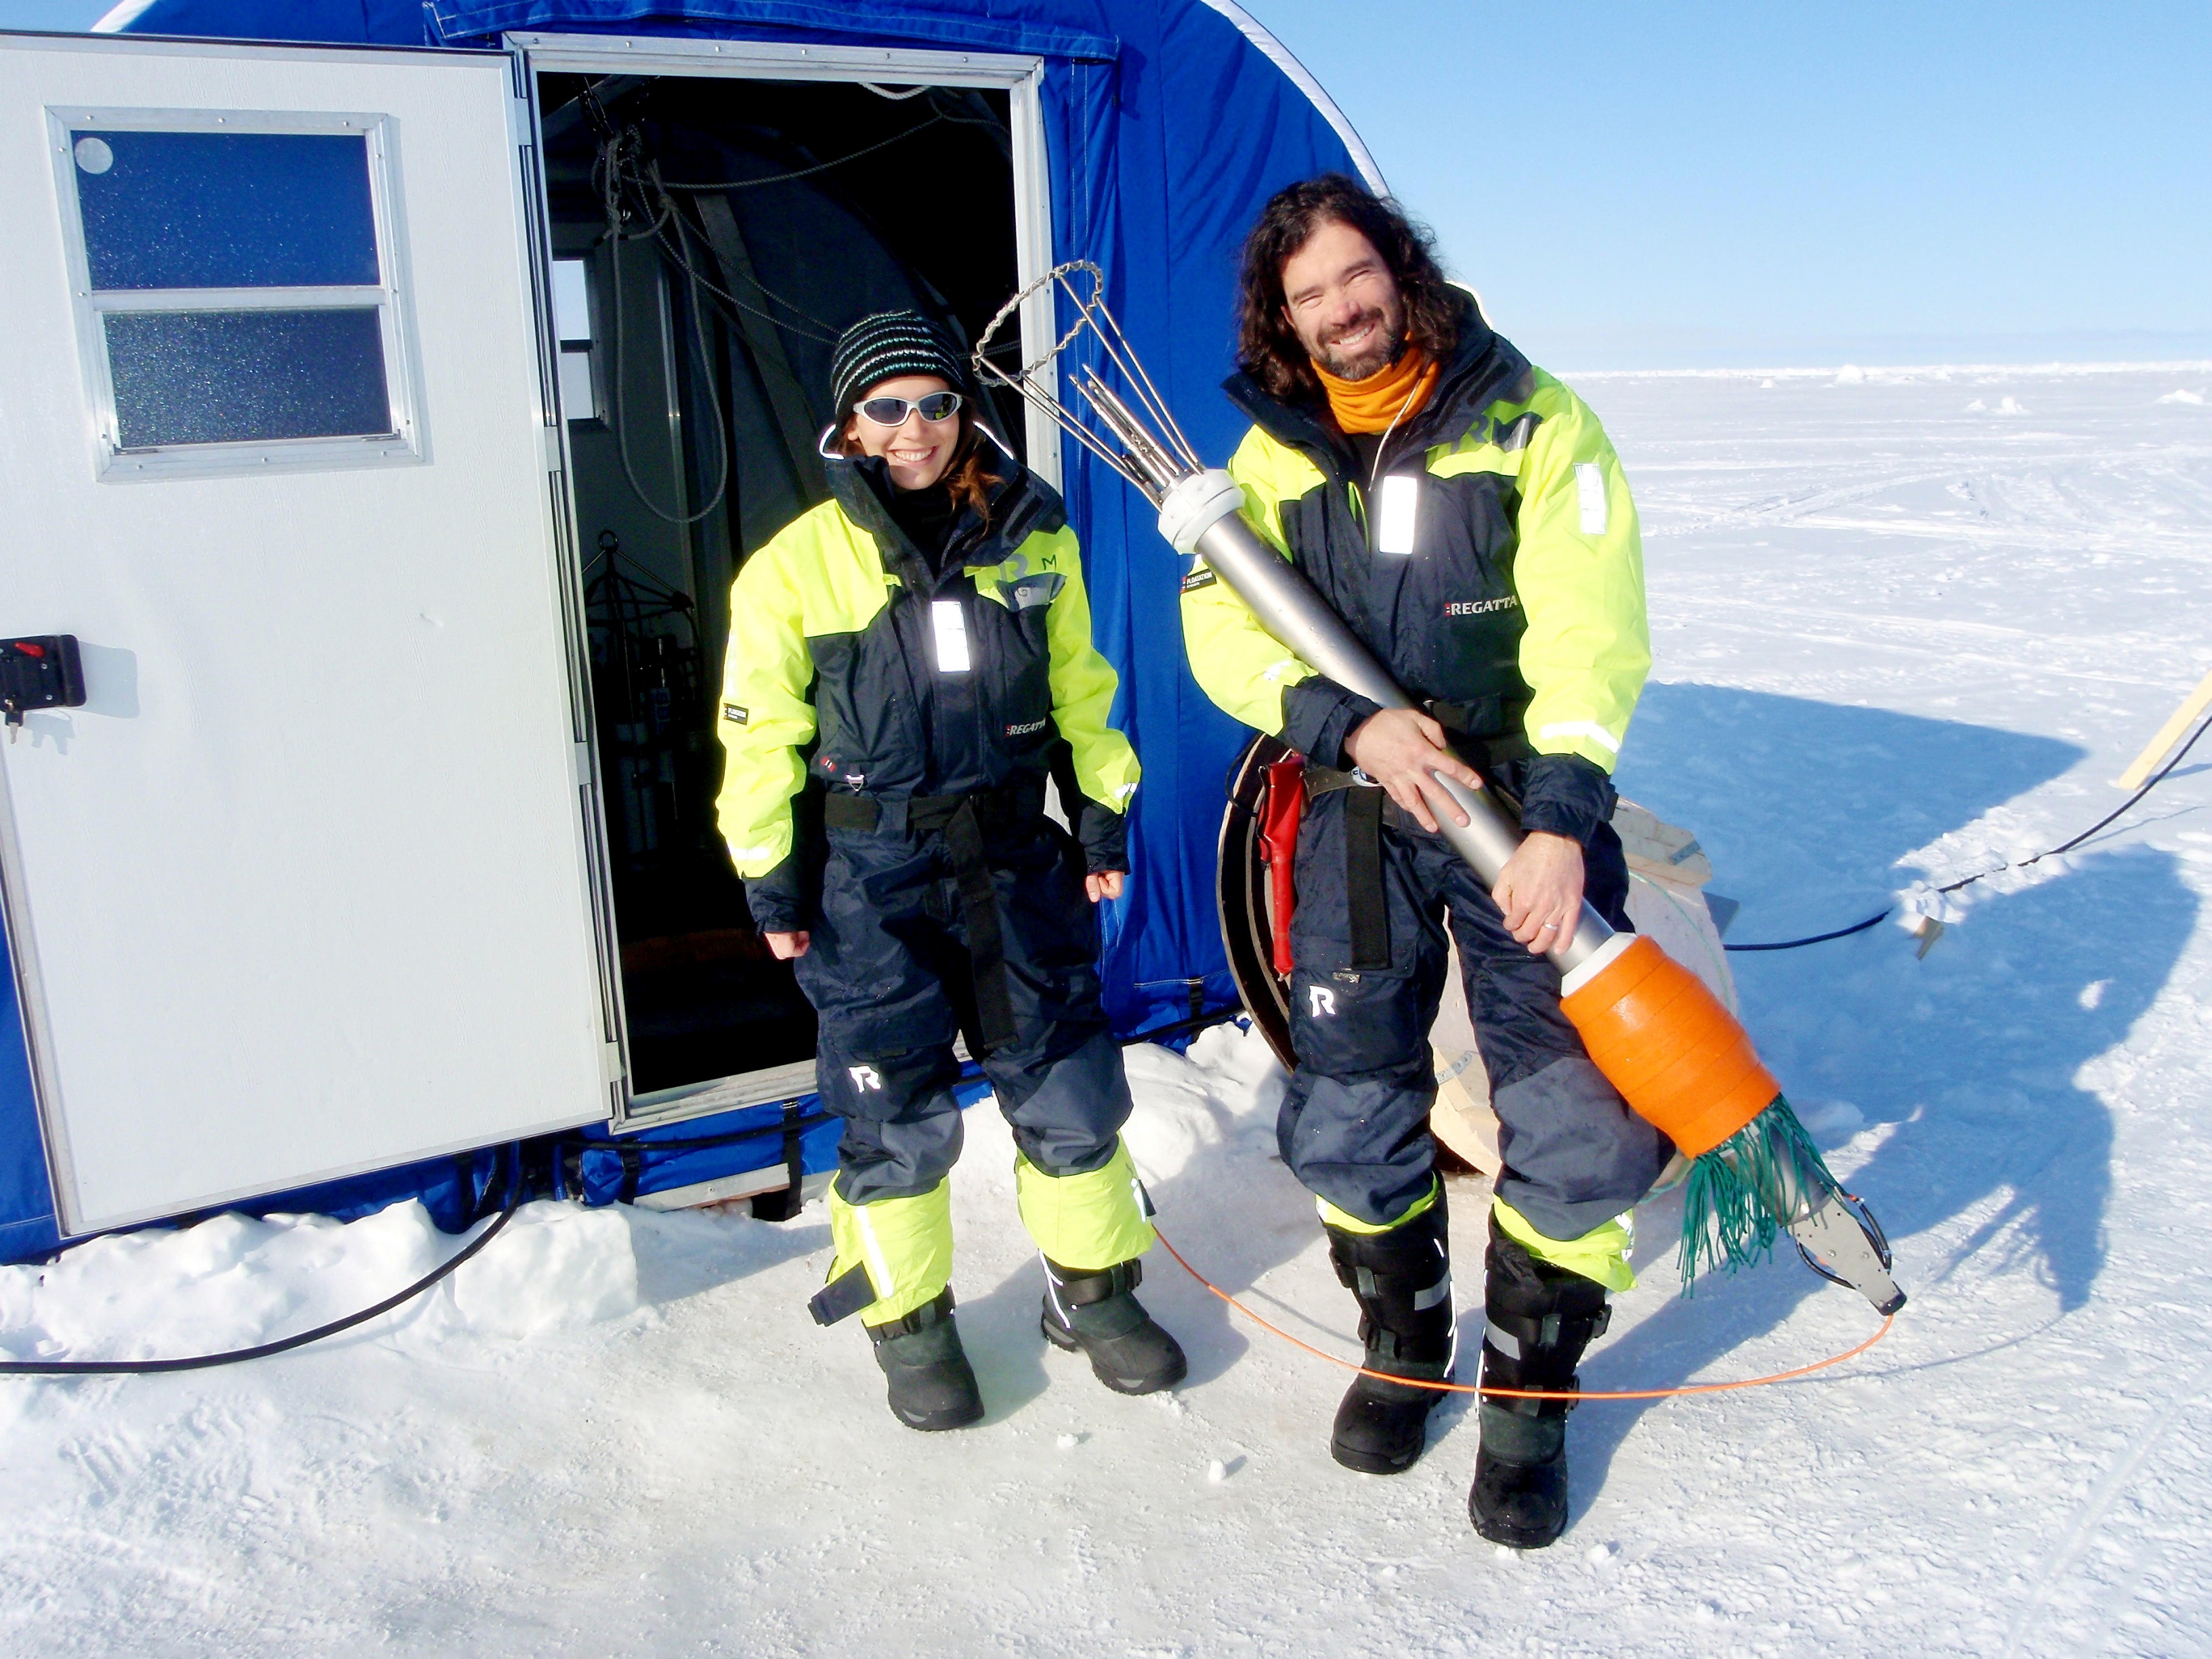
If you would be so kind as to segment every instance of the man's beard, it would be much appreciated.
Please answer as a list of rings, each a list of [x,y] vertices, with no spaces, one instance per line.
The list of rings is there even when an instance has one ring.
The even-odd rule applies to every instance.
[[[1322,343],[1313,355],[1324,370],[1339,380],[1354,382],[1365,380],[1386,368],[1398,358],[1405,345],[1402,317],[1395,324],[1388,313],[1377,308],[1362,315],[1349,325],[1334,331],[1331,338]],[[1346,335],[1355,333],[1370,321],[1376,325],[1376,343],[1354,354],[1340,351],[1334,342]]]

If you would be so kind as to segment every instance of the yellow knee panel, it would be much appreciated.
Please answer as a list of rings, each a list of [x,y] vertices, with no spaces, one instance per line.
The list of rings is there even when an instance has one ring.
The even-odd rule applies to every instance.
[[[1575,1239],[1561,1241],[1540,1233],[1526,1218],[1501,1199],[1493,1199],[1492,1212],[1501,1230],[1538,1259],[1579,1274],[1617,1292],[1632,1289],[1637,1280],[1627,1259],[1634,1239],[1628,1214],[1624,1214]]]
[[[1066,1176],[1050,1176],[1018,1152],[1016,1164],[1018,1200],[1023,1224],[1043,1255],[1060,1267],[1086,1272],[1103,1269],[1141,1256],[1151,1246],[1155,1233],[1146,1214],[1133,1164],[1126,1146],[1118,1141],[1112,1159],[1096,1171]]]
[[[860,1310],[865,1325],[884,1325],[933,1300],[949,1285],[953,1252],[949,1178],[921,1196],[880,1200],[859,1206],[845,1201],[833,1179],[828,1195],[836,1255],[825,1282],[833,1282],[856,1266],[864,1266],[878,1299]]]
[[[1361,1220],[1316,1194],[1316,1202],[1317,1211],[1325,1225],[1358,1236],[1373,1237],[1390,1231],[1419,1217],[1434,1206],[1440,1194],[1440,1184],[1433,1177],[1430,1188],[1395,1221],[1381,1224],[1371,1224]]]

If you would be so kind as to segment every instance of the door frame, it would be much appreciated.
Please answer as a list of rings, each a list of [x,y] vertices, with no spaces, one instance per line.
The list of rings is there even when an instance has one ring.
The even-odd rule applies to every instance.
[[[557,355],[550,301],[553,252],[537,78],[546,73],[605,73],[707,78],[945,86],[1005,90],[1009,98],[1018,286],[1035,284],[1052,268],[1054,228],[1042,101],[1044,58],[1032,54],[847,47],[778,42],[518,32],[502,36],[515,64],[516,97],[528,107],[526,156],[533,228],[533,283],[539,296],[540,356],[548,408],[556,410],[548,446],[558,450],[555,518],[563,562],[562,602],[566,611],[591,862],[597,884],[593,904],[610,1043],[619,1046],[622,1073],[611,1081],[611,1127],[617,1132],[639,1130],[754,1105],[787,1102],[816,1088],[812,1060],[635,1095],[629,1091],[627,1025],[605,817],[592,714],[588,635],[583,600],[583,565],[567,421],[557,413]],[[1051,417],[1025,400],[1025,434],[1031,469],[1057,488],[1061,477],[1060,430]],[[1030,295],[1019,316],[1024,353],[1039,351],[1053,339],[1055,319],[1052,293],[1042,289]],[[1036,376],[1051,390],[1050,365]]]

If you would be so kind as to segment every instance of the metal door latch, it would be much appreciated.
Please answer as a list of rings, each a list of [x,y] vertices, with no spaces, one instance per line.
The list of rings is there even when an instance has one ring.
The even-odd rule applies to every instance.
[[[47,708],[82,707],[87,700],[79,642],[74,635],[63,635],[0,639],[0,708],[12,739],[27,712]]]

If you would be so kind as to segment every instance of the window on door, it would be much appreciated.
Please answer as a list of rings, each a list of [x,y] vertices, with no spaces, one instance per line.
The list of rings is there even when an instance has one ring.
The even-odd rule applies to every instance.
[[[82,353],[103,478],[187,476],[417,461],[421,456],[391,178],[392,123],[376,115],[289,118],[240,112],[51,112]]]

